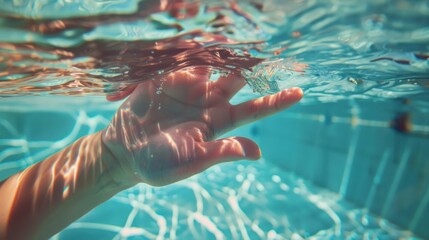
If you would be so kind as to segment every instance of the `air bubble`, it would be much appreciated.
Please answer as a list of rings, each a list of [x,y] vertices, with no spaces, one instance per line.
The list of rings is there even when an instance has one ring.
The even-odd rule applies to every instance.
[[[287,185],[283,183],[282,184],[281,182],[280,187],[283,191],[289,191],[290,187]]]
[[[272,177],[272,181],[276,183],[280,183],[281,182],[281,178],[277,175],[273,175]]]
[[[156,89],[156,94],[158,95],[162,93],[162,87],[160,87]]]

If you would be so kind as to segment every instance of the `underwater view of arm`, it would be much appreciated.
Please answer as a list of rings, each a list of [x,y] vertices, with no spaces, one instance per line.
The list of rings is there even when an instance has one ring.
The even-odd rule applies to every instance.
[[[261,157],[260,149],[252,140],[240,137],[217,138],[223,134],[235,128],[278,112],[298,102],[303,96],[302,90],[298,88],[287,89],[275,94],[262,97],[235,105],[229,103],[230,99],[247,83],[240,74],[233,72],[226,76],[221,76],[215,81],[210,80],[211,70],[207,67],[197,66],[183,69],[170,74],[163,78],[140,83],[118,109],[109,126],[104,130],[81,138],[69,146],[48,158],[10,177],[0,184],[0,239],[47,239],[95,207],[121,191],[139,183],[160,186],[171,184],[201,172],[218,163],[243,159],[256,160]]]

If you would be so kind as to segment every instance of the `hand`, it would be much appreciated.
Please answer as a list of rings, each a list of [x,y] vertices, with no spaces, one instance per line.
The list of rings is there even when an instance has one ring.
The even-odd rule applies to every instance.
[[[298,88],[288,89],[273,95],[263,97],[236,105],[231,105],[229,101],[245,84],[245,80],[237,73],[232,73],[215,81],[210,81],[210,69],[203,67],[185,69],[169,75],[166,78],[140,83],[119,109],[108,127],[103,132],[103,142],[113,156],[113,166],[109,167],[114,171],[115,181],[133,184],[144,182],[151,185],[160,186],[172,183],[186,178],[202,171],[218,163],[243,159],[258,159],[262,156],[259,147],[250,139],[239,137],[232,137],[215,140],[217,136],[242,125],[262,118],[282,110],[299,101],[303,95],[302,90]]]

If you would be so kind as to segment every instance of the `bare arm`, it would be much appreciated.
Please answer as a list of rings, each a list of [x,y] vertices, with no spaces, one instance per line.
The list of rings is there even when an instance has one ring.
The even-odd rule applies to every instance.
[[[114,183],[110,175],[111,157],[102,144],[101,133],[95,133],[78,140],[68,147],[46,159],[7,179],[0,187],[0,239],[46,239],[76,220],[90,210],[108,199],[118,192],[127,188],[132,185],[121,185]]]
[[[140,84],[118,110],[109,126],[103,131],[81,138],[68,147],[39,163],[9,178],[0,185],[0,239],[45,239],[53,235],[98,205],[119,192],[141,182],[156,186],[161,186],[176,182],[198,173],[218,163],[243,159],[259,159],[261,155],[259,147],[252,140],[240,137],[216,139],[222,134],[241,125],[254,121],[284,109],[299,101],[303,94],[301,89],[296,88],[283,91],[277,94],[260,98],[237,105],[231,105],[229,101],[246,83],[238,74],[231,74],[216,81],[209,81],[209,70],[205,68],[192,68],[171,75],[164,79],[149,81]]]

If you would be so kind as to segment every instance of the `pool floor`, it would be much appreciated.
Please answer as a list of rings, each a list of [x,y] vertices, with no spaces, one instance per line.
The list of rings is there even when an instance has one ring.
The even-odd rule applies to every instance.
[[[402,230],[382,218],[369,214],[367,210],[356,206],[342,199],[339,195],[313,185],[293,174],[284,171],[265,160],[254,162],[243,161],[216,166],[201,174],[167,187],[155,188],[142,184],[121,193],[89,213],[57,235],[52,239],[75,239],[82,236],[93,239],[290,239],[416,239],[411,232]]]

